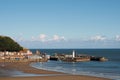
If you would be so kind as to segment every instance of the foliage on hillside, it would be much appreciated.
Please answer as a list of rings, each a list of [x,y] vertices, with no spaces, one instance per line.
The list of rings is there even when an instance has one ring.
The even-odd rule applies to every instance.
[[[0,36],[0,51],[13,51],[11,52],[16,51],[18,51],[23,50],[23,46],[22,48],[19,44],[9,37],[5,36]]]

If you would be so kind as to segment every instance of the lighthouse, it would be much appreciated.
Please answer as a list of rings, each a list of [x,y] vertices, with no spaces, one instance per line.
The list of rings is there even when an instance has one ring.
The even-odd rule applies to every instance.
[[[73,50],[72,56],[74,59],[75,55],[75,51]]]

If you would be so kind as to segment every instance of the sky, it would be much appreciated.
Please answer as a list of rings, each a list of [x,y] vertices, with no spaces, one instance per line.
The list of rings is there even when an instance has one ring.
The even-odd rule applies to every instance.
[[[17,42],[24,47],[29,48],[120,48],[120,0],[0,0],[0,35],[4,36],[8,36],[12,38]]]

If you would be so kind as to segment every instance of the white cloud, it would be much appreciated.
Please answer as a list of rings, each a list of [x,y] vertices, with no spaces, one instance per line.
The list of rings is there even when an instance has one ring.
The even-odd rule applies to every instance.
[[[31,38],[31,41],[36,41],[36,39],[33,35]]]
[[[102,35],[97,35],[92,37],[88,37],[84,39],[84,38],[77,39],[73,38],[74,39],[69,39],[69,40],[64,37],[64,36],[57,35],[53,35],[39,34],[41,35],[33,36],[30,38],[24,38],[23,35],[19,36],[18,36],[15,38],[22,46],[36,48],[36,47],[39,48],[58,48],[56,47],[60,48],[64,48],[62,47],[67,48],[119,48],[120,46],[120,41],[119,43],[120,39],[120,35],[116,35],[116,36],[110,38]]]
[[[31,38],[31,41],[35,41],[46,42],[59,41],[65,41],[66,40],[64,36],[54,35],[51,37],[45,34],[41,34],[37,37],[32,36]]]
[[[56,41],[66,40],[65,39],[65,37],[64,36],[54,35],[53,34],[53,39],[51,40]]]
[[[63,36],[62,35],[61,40],[65,40],[67,39]]]
[[[43,34],[39,34],[41,35],[39,37],[40,41],[44,42],[48,40],[46,40],[47,35]]]
[[[92,37],[91,40],[98,41],[102,41],[106,40],[106,37],[104,36],[99,35]]]
[[[38,41],[45,42],[47,39],[47,35],[45,34],[40,34],[40,35],[36,37],[34,36],[32,36],[30,41]]]
[[[57,40],[56,41],[60,39],[61,38],[57,35],[54,35],[53,38],[53,40]]]
[[[116,35],[116,41],[120,41],[120,35]]]

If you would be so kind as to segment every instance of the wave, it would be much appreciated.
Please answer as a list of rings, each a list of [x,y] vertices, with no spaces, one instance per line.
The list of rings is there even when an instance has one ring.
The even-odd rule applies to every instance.
[[[35,68],[40,69],[52,71],[61,72],[75,75],[85,75],[98,77],[102,77],[116,80],[120,80],[120,74],[114,73],[110,73],[100,72],[96,72],[88,70],[84,70],[83,68],[79,68],[79,69],[73,67],[71,68],[72,67],[59,66],[59,64],[57,62],[53,63],[55,62],[48,62],[46,63],[33,63],[31,66]],[[55,65],[52,64],[54,63]]]

